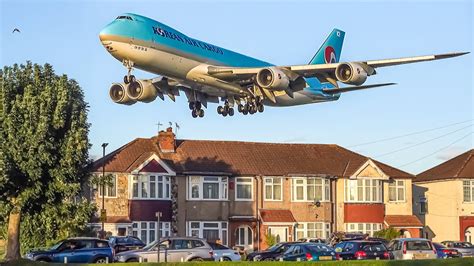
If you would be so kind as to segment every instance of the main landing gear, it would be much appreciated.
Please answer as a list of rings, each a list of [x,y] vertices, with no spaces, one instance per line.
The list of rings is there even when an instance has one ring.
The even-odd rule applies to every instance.
[[[193,118],[195,118],[200,117],[200,118],[204,117],[204,109],[203,111],[201,102],[197,101],[195,102],[189,102],[189,108],[192,112],[191,113]]]
[[[233,108],[228,101],[225,101],[224,106],[218,106],[217,109],[217,113],[225,117],[228,116],[226,115],[233,116],[234,114],[234,110]]]
[[[254,114],[258,112],[262,113],[264,110],[263,99],[259,97],[255,97],[257,98],[250,99],[246,101],[245,102],[243,105],[241,102],[238,106],[238,112],[239,112],[245,115],[250,114]]]

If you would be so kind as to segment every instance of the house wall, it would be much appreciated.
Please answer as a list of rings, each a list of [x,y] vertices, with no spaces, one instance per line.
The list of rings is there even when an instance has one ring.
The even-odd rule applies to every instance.
[[[105,208],[107,212],[107,216],[129,216],[128,193],[128,173],[114,173],[117,177],[117,186],[116,197],[105,197]],[[92,193],[94,200],[98,207],[99,213],[102,206],[102,198],[99,194],[98,190],[96,188]]]
[[[424,231],[427,232],[429,237],[438,242],[448,240],[461,240],[461,235],[465,234],[460,229],[460,216],[472,216],[474,213],[474,203],[463,203],[463,197],[462,180],[439,180],[441,181],[431,182],[416,183],[414,191],[416,193],[413,198],[414,204],[414,213],[423,219],[426,225]],[[424,215],[420,214],[419,201],[421,197],[427,198],[427,213]]]

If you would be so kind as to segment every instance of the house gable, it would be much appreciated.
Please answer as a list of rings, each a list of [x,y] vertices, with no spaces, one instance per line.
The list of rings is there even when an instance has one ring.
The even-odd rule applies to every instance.
[[[136,168],[130,172],[133,174],[148,173],[160,173],[166,175],[170,175],[175,176],[176,174],[168,165],[155,154],[153,154],[146,160]]]
[[[368,159],[350,178],[351,179],[364,178],[370,178],[388,180],[389,176],[384,173],[372,160]]]

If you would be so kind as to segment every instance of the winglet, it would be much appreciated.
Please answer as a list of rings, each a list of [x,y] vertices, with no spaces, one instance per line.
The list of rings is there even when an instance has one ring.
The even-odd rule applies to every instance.
[[[380,84],[374,84],[362,86],[353,86],[335,89],[324,89],[322,90],[324,93],[331,94],[345,93],[346,92],[358,90],[367,89],[379,87],[386,86],[396,85],[396,83],[382,83]]]
[[[443,59],[448,58],[461,56],[467,54],[471,53],[469,52],[455,52],[451,53],[448,53],[435,55],[435,59]]]

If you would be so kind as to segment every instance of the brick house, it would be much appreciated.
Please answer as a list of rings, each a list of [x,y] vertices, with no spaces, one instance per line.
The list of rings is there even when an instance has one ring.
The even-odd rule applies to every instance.
[[[229,246],[241,246],[248,249],[266,249],[265,236],[272,233],[279,241],[290,241],[305,237],[327,238],[333,231],[365,232],[371,234],[385,227],[391,226],[414,237],[418,236],[421,223],[412,213],[411,184],[412,175],[336,145],[308,144],[284,144],[229,141],[177,140],[170,128],[151,138],[139,138],[114,151],[95,163],[95,172],[100,173],[104,162],[106,172],[115,175],[115,183],[106,189],[105,204],[107,211],[106,230],[114,234],[133,234],[150,243],[157,236],[156,211],[163,212],[161,231],[162,235],[192,235],[206,238],[211,241],[218,240]],[[97,188],[92,194],[99,207],[102,201]]]
[[[474,150],[472,149],[417,175],[414,181],[413,196],[414,213],[424,222],[423,236],[439,242],[449,240],[474,242]]]

